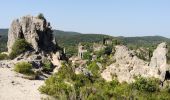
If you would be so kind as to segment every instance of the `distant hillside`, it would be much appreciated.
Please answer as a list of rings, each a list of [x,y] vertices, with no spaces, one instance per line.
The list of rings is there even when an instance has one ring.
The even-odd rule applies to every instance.
[[[152,45],[152,46],[155,45],[156,45],[162,42],[167,42],[169,44],[170,43],[170,39],[168,38],[167,38],[160,36],[145,36],[141,37],[119,37],[119,39],[121,39],[125,45],[132,46],[137,46],[138,47],[143,46],[148,47]]]
[[[132,46],[135,47],[145,46],[145,47],[158,44],[158,43],[162,42],[166,42],[170,43],[170,39],[168,38],[167,38],[160,36],[151,36],[135,37],[115,37],[107,35],[101,34],[84,34],[76,32],[70,32],[58,30],[54,30],[53,34],[54,34],[58,43],[61,47],[65,47],[68,51],[68,53],[70,49],[74,49],[70,51],[74,51],[76,52],[77,47],[75,46],[77,46],[79,42],[89,42],[87,43],[99,42],[103,40],[103,38],[108,37],[113,38],[117,38],[121,40],[125,45],[132,47]],[[6,50],[6,46],[7,38],[8,29],[0,29],[0,51],[2,51]]]
[[[7,41],[7,37],[8,29],[0,29],[0,52],[3,51],[7,50],[6,45]]]
[[[78,44],[80,42],[97,42],[101,41],[104,37],[111,37],[111,36],[100,34],[83,34],[76,32],[69,32],[57,30],[54,30],[53,34],[56,36],[56,40],[60,43],[58,44],[63,43],[70,44],[74,45],[72,44]]]
[[[57,36],[62,36],[73,35],[77,35],[82,33],[74,32],[70,32],[58,30],[53,30],[53,34]]]
[[[7,36],[8,30],[9,29],[0,29],[0,36]]]

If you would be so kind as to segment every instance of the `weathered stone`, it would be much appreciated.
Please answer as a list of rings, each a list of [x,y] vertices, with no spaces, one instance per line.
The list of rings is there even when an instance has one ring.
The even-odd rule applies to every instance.
[[[167,50],[167,44],[166,43],[162,43],[160,44],[159,44],[157,48],[153,53],[153,57],[151,59],[150,66],[153,67],[160,67],[163,65],[161,64],[166,64],[167,63],[167,59],[166,56],[168,51]]]
[[[25,16],[18,19],[14,20],[11,25],[8,34],[8,41],[7,45],[8,49],[8,53],[10,53],[13,45],[17,39],[23,39],[32,45],[33,50],[28,50],[25,52],[17,56],[15,59],[6,61],[0,61],[0,67],[13,67],[16,63],[21,62],[28,62],[32,64],[34,69],[42,69],[43,65],[43,64],[46,60],[51,61],[51,62],[56,69],[61,67],[61,59],[66,58],[64,54],[63,56],[62,49],[59,47],[58,47],[54,37],[52,33],[51,27],[49,23],[47,22],[45,18],[41,18],[30,16]]]
[[[153,57],[151,58],[151,62],[149,63],[140,59],[137,57],[136,57],[134,52],[130,50],[125,46],[116,46],[115,49],[116,51],[114,56],[116,60],[116,62],[107,67],[101,74],[101,75],[105,80],[110,81],[115,77],[117,78],[119,82],[125,82],[123,81],[130,83],[134,81],[134,76],[151,77],[159,78],[162,82],[163,81],[165,80],[166,72],[168,71],[169,67],[166,61],[168,59],[166,58],[167,52],[167,47],[166,43],[160,43],[157,48],[153,53]]]
[[[45,20],[47,19],[41,19],[37,17],[29,16],[25,16],[18,19],[14,20],[11,25],[9,29],[8,36],[8,40],[7,44],[8,48],[8,52],[10,53],[14,42],[18,39],[24,39],[29,43],[30,43],[35,51],[55,51],[56,47],[56,42],[54,37],[53,36],[50,24]]]
[[[169,67],[167,63],[167,56],[168,50],[167,45],[164,41],[164,43],[159,44],[155,51],[153,53],[153,57],[151,58],[150,67],[152,67],[158,70],[159,78],[163,81],[165,79],[166,71],[169,70]]]

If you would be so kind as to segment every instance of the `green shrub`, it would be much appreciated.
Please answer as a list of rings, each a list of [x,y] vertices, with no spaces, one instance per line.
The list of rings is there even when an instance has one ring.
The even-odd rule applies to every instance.
[[[83,59],[87,60],[91,60],[92,58],[92,57],[90,53],[91,52],[85,52],[83,55]]]
[[[151,92],[155,92],[159,90],[159,80],[154,78],[149,78],[147,79],[142,77],[138,77],[140,78],[137,78],[135,82],[133,83],[133,87],[138,90],[141,91]]]
[[[62,66],[58,71],[57,75],[62,79],[74,79],[75,77],[74,69],[71,67],[71,65],[64,63],[62,63]]]
[[[95,52],[95,56],[96,54],[98,59],[99,58],[103,55],[105,54],[105,50],[101,49],[103,50],[97,51]]]
[[[20,62],[16,64],[14,68],[15,71],[19,73],[21,73],[27,75],[33,75],[34,73],[32,70],[32,64],[31,64],[27,62]]]
[[[69,98],[69,94],[72,93],[72,89],[70,85],[67,84],[63,81],[61,81],[63,80],[56,75],[54,75],[50,77],[45,81],[45,85],[41,86],[39,89],[41,93],[45,93],[49,95],[53,96],[58,99],[64,99],[64,100]]]
[[[93,62],[90,62],[92,63],[88,65],[88,71],[89,69],[92,73],[94,77],[100,76],[99,75],[99,67],[94,60]]]
[[[73,80],[75,84],[74,84],[76,88],[79,88],[88,84],[90,84],[90,81],[85,75],[81,74],[77,74],[79,75],[75,75],[75,79]]]
[[[110,55],[112,52],[112,46],[107,46],[105,49],[104,54]]]
[[[47,73],[51,72],[53,70],[52,65],[52,64],[49,60],[45,60],[43,64],[43,71]]]
[[[12,47],[12,51],[9,55],[10,58],[13,59],[19,55],[20,54],[26,51],[31,49],[31,48],[30,44],[23,39],[20,39],[16,40]]]
[[[0,60],[3,60],[8,59],[8,55],[0,53]]]

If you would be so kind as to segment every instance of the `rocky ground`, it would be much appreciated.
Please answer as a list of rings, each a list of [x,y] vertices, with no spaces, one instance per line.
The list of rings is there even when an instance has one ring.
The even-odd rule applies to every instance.
[[[41,100],[41,98],[45,98],[45,95],[40,94],[40,91],[39,93],[38,88],[45,82],[42,80],[32,80],[24,79],[20,77],[22,75],[20,74],[19,74],[11,70],[13,69],[9,68],[1,68],[0,66],[0,100]]]

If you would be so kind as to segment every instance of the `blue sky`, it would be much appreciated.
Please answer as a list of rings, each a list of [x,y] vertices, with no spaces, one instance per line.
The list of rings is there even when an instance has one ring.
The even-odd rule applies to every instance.
[[[0,20],[0,28],[9,28],[10,24],[13,19],[18,18],[25,15],[36,15],[39,13],[43,13],[47,20],[51,22],[53,29],[57,29],[67,31],[75,31],[85,33],[99,33],[108,34],[114,36],[139,36],[158,35],[170,37],[170,0],[5,0],[1,0],[0,7],[0,13],[1,11]]]

